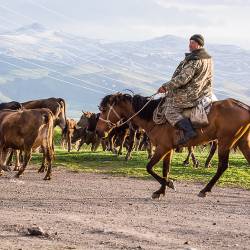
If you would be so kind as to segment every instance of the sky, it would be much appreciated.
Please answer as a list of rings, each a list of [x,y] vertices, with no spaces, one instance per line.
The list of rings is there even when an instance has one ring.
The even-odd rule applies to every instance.
[[[250,0],[190,0],[192,1],[184,0],[7,0],[0,0],[0,31],[8,29],[12,30],[22,26],[37,22],[50,29],[62,31],[91,38],[102,39],[112,41],[144,40],[169,34],[175,35],[189,39],[192,34],[199,33],[203,35],[208,43],[234,44],[250,50],[250,32],[248,32],[248,27],[250,23]]]

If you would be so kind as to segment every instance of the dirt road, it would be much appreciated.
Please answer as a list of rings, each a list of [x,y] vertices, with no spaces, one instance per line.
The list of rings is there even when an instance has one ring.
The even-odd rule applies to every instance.
[[[238,189],[222,188],[215,187],[212,193],[205,198],[196,197],[202,185],[176,182],[177,192],[168,189],[166,197],[160,200],[151,200],[150,196],[158,187],[157,182],[130,178],[72,172],[57,168],[53,173],[53,179],[49,181],[42,181],[42,175],[37,173],[34,168],[25,172],[24,176],[19,179],[13,178],[14,172],[10,172],[0,177],[0,249],[250,249],[250,191]],[[27,228],[38,225],[48,233],[44,237],[31,236],[27,235]]]

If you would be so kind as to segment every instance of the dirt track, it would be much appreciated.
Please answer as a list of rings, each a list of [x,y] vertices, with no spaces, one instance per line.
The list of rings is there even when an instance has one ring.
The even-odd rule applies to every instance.
[[[156,181],[145,181],[132,178],[114,177],[103,175],[76,173],[60,169],[54,170],[52,181],[42,181],[42,175],[35,172],[34,168],[25,172],[24,176],[19,179],[13,179],[13,171],[0,177],[0,249],[250,249],[250,191],[238,189],[221,188],[215,187],[212,193],[207,198],[200,198],[196,195],[203,185],[197,184],[176,183],[177,192],[167,189],[167,195],[164,199],[155,201],[150,199],[150,194],[158,188]],[[44,237],[27,236],[27,228],[34,225],[41,226],[49,235]]]

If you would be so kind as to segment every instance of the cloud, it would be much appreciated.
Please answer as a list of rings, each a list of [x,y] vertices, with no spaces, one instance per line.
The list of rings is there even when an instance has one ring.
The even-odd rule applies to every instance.
[[[196,0],[191,1],[181,0],[153,0],[155,3],[162,7],[167,8],[176,8],[182,10],[196,10],[207,11],[222,9],[229,8],[237,6],[245,7],[250,4],[250,0],[220,0],[222,1],[214,0],[204,0],[200,1]]]
[[[188,37],[193,33],[202,33],[210,40],[216,43],[237,43],[241,45],[250,47],[250,33],[246,33],[246,24],[250,22],[250,0],[223,0],[219,1],[215,0],[192,0],[188,1],[184,0],[108,0],[103,1],[97,0],[73,0],[69,1],[55,0],[9,0],[5,5],[23,15],[28,16],[30,19],[9,13],[0,9],[0,15],[7,19],[16,21],[21,25],[32,21],[37,21],[51,29],[60,30],[92,38],[99,38],[111,40],[141,40],[163,35],[170,34],[184,37]]]

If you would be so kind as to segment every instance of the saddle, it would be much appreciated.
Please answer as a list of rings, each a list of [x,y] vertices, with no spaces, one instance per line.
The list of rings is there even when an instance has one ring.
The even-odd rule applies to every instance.
[[[189,118],[194,128],[201,128],[207,126],[209,123],[208,118],[207,116],[210,111],[212,104],[213,100],[211,99],[213,98],[205,97],[204,98],[200,100],[196,106],[191,108],[185,109],[183,113],[182,113],[184,117]]]

